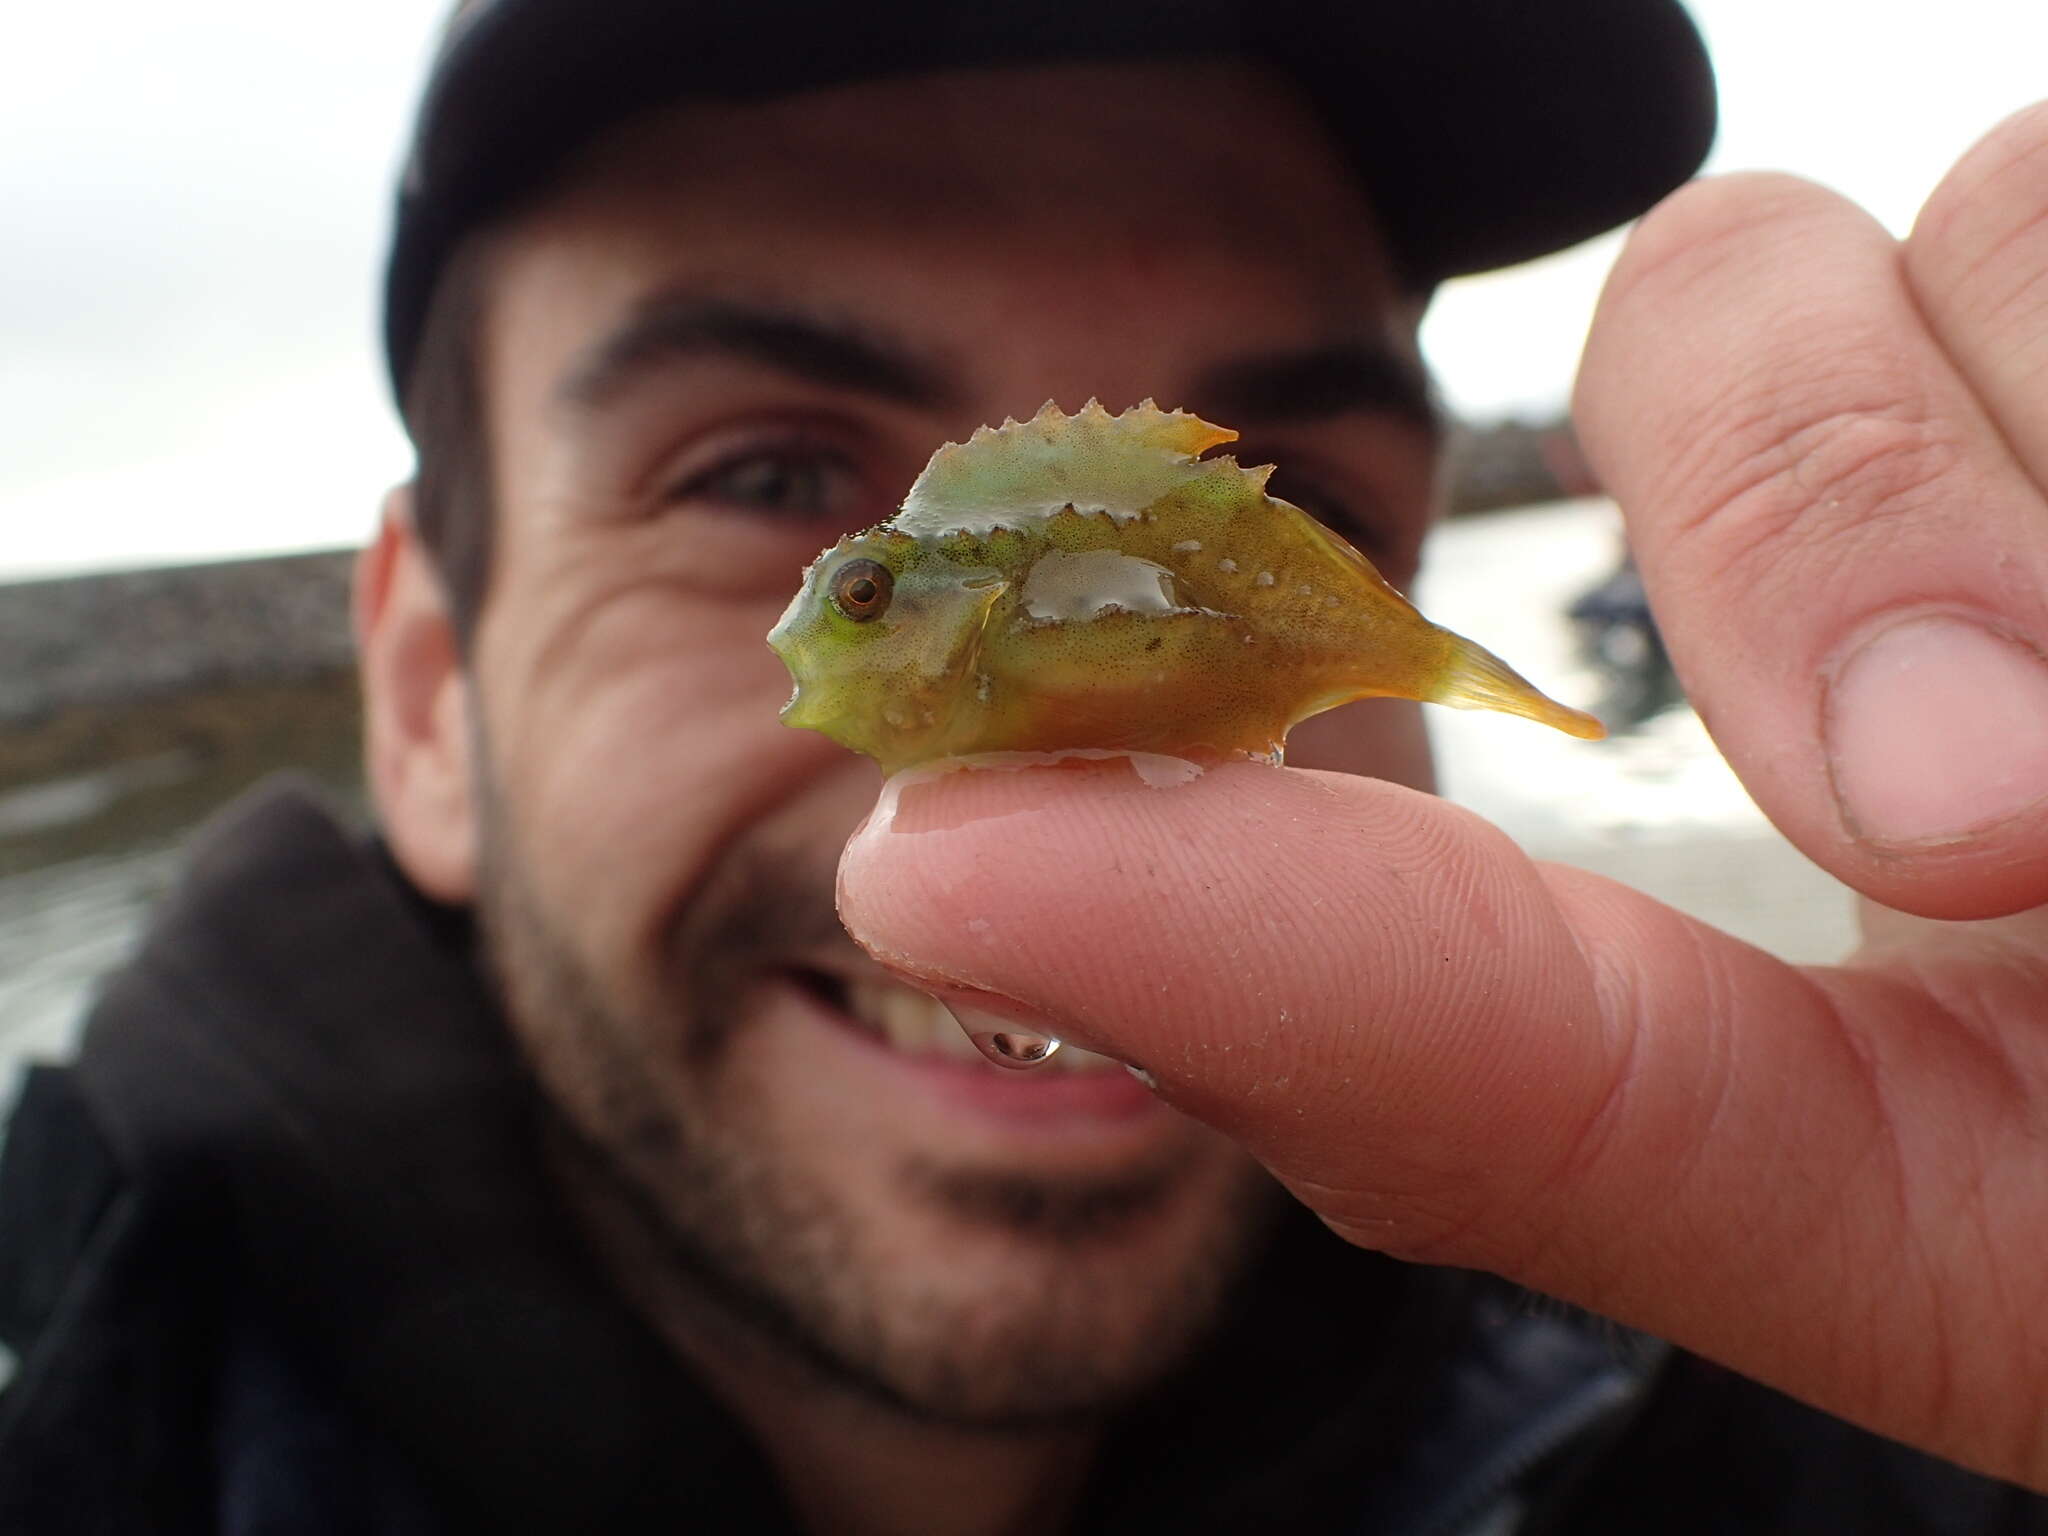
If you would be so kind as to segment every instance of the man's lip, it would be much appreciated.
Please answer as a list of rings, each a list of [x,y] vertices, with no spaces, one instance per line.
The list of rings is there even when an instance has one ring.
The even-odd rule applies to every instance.
[[[997,1067],[985,1060],[940,1004],[874,971],[836,972],[804,967],[781,972],[778,979],[813,1015],[869,1058],[918,1083],[923,1092],[956,1109],[1017,1124],[1052,1128],[1063,1123],[1125,1121],[1169,1111],[1129,1072],[1100,1058],[1055,1060],[1055,1064],[1025,1071]],[[878,1025],[876,1015],[888,1013],[887,1025]]]

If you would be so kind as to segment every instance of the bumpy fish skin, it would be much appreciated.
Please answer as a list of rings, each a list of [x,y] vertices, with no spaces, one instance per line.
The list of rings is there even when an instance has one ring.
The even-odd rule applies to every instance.
[[[968,442],[940,448],[894,517],[823,552],[769,638],[798,683],[782,718],[873,756],[889,772],[949,755],[1002,750],[1113,749],[1189,755],[1244,753],[1277,759],[1292,724],[1354,698],[1379,695],[1511,712],[1590,740],[1605,733],[1597,720],[1545,697],[1490,652],[1424,619],[1354,548],[1295,506],[1264,493],[1271,466],[1243,468],[1228,456],[1198,457],[1237,434],[1149,400],[1114,417],[1093,400],[1071,417],[1049,402],[1031,421],[977,429]]]

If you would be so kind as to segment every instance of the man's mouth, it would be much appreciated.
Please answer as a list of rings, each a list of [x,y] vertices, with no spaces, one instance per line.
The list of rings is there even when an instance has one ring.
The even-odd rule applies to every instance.
[[[883,1043],[900,1055],[961,1064],[979,1070],[1014,1075],[990,1065],[943,1004],[916,990],[871,974],[847,976],[803,967],[791,973],[806,992],[860,1032]],[[1113,1060],[1075,1047],[1065,1047],[1028,1075],[1036,1078],[1114,1070],[1120,1065]]]

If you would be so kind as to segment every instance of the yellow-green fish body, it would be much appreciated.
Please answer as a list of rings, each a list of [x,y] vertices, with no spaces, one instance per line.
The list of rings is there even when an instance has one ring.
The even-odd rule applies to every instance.
[[[1354,548],[1294,506],[1264,493],[1271,469],[1198,456],[1237,434],[1148,401],[1114,417],[1093,402],[1069,417],[1049,402],[1031,421],[987,429],[938,451],[894,517],[823,552],[769,638],[798,681],[783,718],[875,757],[887,772],[945,756],[997,750],[1126,749],[1182,755],[1239,752],[1276,757],[1292,724],[1357,697],[1387,695],[1516,713],[1588,739],[1603,734],[1598,721],[1547,698],[1487,651],[1423,618]]]

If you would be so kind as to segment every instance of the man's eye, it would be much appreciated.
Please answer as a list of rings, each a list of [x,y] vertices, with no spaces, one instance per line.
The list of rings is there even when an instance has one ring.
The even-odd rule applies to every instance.
[[[854,513],[861,489],[852,468],[836,455],[783,449],[753,453],[727,462],[676,488],[670,498],[675,501],[711,502],[726,507],[761,512],[798,520],[841,519]]]

